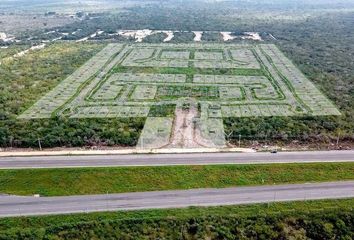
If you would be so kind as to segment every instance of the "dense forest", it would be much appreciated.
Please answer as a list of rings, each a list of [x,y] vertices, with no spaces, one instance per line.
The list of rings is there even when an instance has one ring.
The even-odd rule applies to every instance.
[[[339,136],[353,142],[354,124],[354,66],[351,60],[354,56],[354,34],[349,27],[354,23],[353,14],[334,14],[334,15],[307,20],[303,22],[286,25],[286,29],[282,24],[274,24],[272,27],[272,33],[277,36],[278,41],[274,41],[293,61],[317,86],[324,93],[338,106],[342,114],[340,117],[321,117],[287,118],[285,122],[283,118],[277,118],[255,119],[253,127],[247,128],[240,127],[239,131],[249,131],[251,135],[256,133],[265,135],[267,130],[275,129],[274,134],[278,136],[301,136],[307,138],[311,136],[316,139]],[[232,128],[231,125],[239,126],[248,119],[231,119],[227,125]]]

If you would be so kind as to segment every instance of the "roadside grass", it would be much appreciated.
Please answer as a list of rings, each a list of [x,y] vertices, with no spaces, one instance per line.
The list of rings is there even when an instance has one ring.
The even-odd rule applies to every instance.
[[[58,215],[24,217],[16,217],[0,218],[0,234],[4,232],[11,232],[17,230],[21,231],[27,229],[32,229],[56,227],[60,229],[62,225],[75,226],[75,224],[89,224],[95,222],[104,222],[109,223],[118,221],[123,224],[126,222],[132,224],[128,226],[151,220],[161,221],[168,220],[172,221],[176,220],[192,219],[210,217],[229,217],[238,218],[251,217],[255,219],[259,216],[271,216],[273,215],[286,217],[289,216],[294,217],[311,213],[326,212],[353,212],[354,198],[350,199],[332,200],[299,201],[291,202],[283,202],[267,204],[238,205],[230,206],[206,207],[193,207],[178,209],[159,209],[147,210],[125,211],[89,213]]]
[[[231,165],[197,166],[175,166],[153,167],[130,167],[108,168],[82,168],[60,169],[34,169],[12,170],[0,170],[0,193],[20,195],[27,195],[40,194],[43,196],[56,196],[131,192],[182,189],[203,188],[219,188],[239,186],[279,184],[313,182],[337,181],[354,179],[354,163],[312,163],[308,164]]]

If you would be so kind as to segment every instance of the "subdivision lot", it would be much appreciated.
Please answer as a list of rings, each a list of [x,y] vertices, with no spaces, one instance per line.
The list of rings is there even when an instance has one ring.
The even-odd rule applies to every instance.
[[[124,111],[130,112],[125,116],[142,116],[141,112],[133,108],[142,105],[141,100],[150,100],[143,105],[147,108],[162,101],[171,104],[176,104],[179,98],[192,97],[198,102],[217,103],[221,105],[223,117],[311,115],[336,115],[340,114],[333,104],[273,45],[269,44],[252,45],[210,44],[134,44],[130,45],[110,44],[31,107],[18,117],[23,118],[45,118],[59,114],[65,114],[72,117],[115,116],[102,110],[97,105],[107,108],[126,105],[130,106],[131,110],[125,107]],[[260,70],[263,76],[244,76],[239,72],[244,69]],[[225,73],[215,70],[220,68],[226,69],[231,68],[239,71]],[[198,74],[199,69],[207,69],[208,74]],[[92,106],[93,101],[97,106]]]
[[[39,118],[49,118],[58,115],[65,115],[72,118],[99,118],[152,117],[149,111],[152,107],[168,105],[186,105],[192,103],[203,107],[203,111],[211,114],[198,113],[205,117],[200,119],[197,113],[193,122],[197,131],[201,132],[207,143],[215,138],[212,133],[201,129],[203,125],[208,126],[208,122],[222,122],[222,118],[227,117],[288,116],[297,116],[340,115],[339,111],[279,50],[275,45],[270,44],[248,45],[226,44],[110,44],[52,90],[39,100],[19,117],[24,119]],[[219,133],[223,134],[222,126]],[[209,117],[214,120],[205,119]]]
[[[151,117],[146,119],[145,125],[138,142],[137,146],[141,148],[160,148],[164,146],[169,144],[170,137],[173,124],[173,118],[169,117]]]

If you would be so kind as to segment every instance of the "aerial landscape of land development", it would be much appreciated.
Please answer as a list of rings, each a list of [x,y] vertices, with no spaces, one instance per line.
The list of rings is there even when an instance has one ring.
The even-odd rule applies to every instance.
[[[354,0],[140,0],[0,0],[0,239],[271,239],[354,239]]]
[[[226,147],[223,117],[293,116],[298,115],[341,115],[337,109],[282,53],[275,45],[269,44],[246,45],[204,44],[134,44],[128,45],[111,43],[18,117],[23,119],[40,118],[48,118],[58,115],[66,115],[71,118],[123,118],[142,117],[147,118],[138,142],[138,146],[144,148],[179,147]],[[175,116],[160,117],[151,112],[151,108],[169,108],[174,107]]]

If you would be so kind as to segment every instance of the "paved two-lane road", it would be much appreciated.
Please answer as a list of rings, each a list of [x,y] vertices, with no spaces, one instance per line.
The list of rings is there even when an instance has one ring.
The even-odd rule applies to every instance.
[[[181,165],[205,165],[228,164],[260,164],[283,163],[302,163],[325,162],[354,162],[354,149],[347,151],[318,151],[296,152],[281,152],[274,154],[268,152],[252,153],[203,153],[181,154],[146,154],[124,155],[83,155],[61,156],[48,156],[16,157],[0,157],[0,169],[35,168],[59,168],[82,167],[102,167],[125,166],[158,166]]]
[[[186,190],[166,191],[114,194],[59,197],[40,197],[0,196],[0,217],[11,216],[58,214],[103,211],[128,210],[159,208],[176,208],[192,206],[207,206],[230,205],[259,203],[285,201],[319,199],[329,199],[350,198],[354,197],[354,181],[349,181],[345,182],[339,182],[308,184],[280,185],[215,189],[200,189]]]

